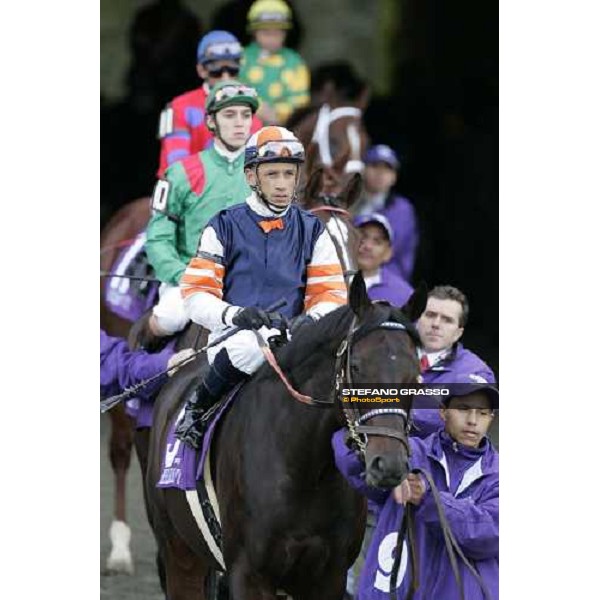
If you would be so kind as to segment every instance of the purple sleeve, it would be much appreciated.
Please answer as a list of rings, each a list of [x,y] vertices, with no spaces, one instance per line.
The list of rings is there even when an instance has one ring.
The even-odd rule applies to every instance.
[[[364,466],[357,454],[346,446],[345,439],[347,428],[342,428],[334,433],[332,440],[332,444],[334,452],[335,462],[338,469],[351,486],[360,493],[376,504],[383,505],[390,494],[390,490],[385,490],[373,487],[367,485],[364,478]]]
[[[467,557],[476,560],[482,560],[496,557],[499,553],[499,498],[498,479],[486,492],[482,499],[476,503],[471,497],[457,499],[449,492],[440,492],[443,509],[451,529],[459,545]],[[440,524],[432,492],[428,490],[418,510],[419,517],[430,527],[440,530]]]
[[[117,394],[128,388],[165,370],[169,359],[174,353],[169,347],[157,354],[150,354],[142,350],[130,351],[125,340],[108,336],[101,331],[100,381],[101,385],[101,396],[105,397],[111,395]],[[139,391],[138,395],[144,398],[150,398],[164,382],[166,375]]]

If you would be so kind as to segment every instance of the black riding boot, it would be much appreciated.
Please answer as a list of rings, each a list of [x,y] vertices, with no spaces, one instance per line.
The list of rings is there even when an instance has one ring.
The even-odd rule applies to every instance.
[[[214,405],[239,382],[248,376],[232,365],[226,350],[223,347],[217,355],[208,373],[203,381],[198,387],[195,394],[187,402],[183,418],[177,427],[175,433],[176,438],[196,449],[200,448],[203,436],[208,420],[202,418],[210,408]]]

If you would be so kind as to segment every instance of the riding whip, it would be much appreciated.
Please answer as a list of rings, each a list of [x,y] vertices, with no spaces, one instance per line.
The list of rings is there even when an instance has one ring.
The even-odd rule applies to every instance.
[[[128,276],[130,275],[112,273],[104,271],[100,271],[100,277],[109,277],[122,278],[137,281],[144,281],[152,283],[162,283],[159,279],[155,278],[139,276]]]
[[[134,396],[142,388],[158,379],[173,370],[181,367],[195,359],[197,355],[221,343],[242,329],[238,327],[234,328],[200,349],[196,350],[188,357],[182,360],[175,365],[159,373],[152,377],[130,387],[125,389],[122,393],[105,399],[100,401],[100,405],[101,413],[105,413],[122,401]],[[285,299],[280,299],[266,309],[265,312],[273,312],[288,304]]]

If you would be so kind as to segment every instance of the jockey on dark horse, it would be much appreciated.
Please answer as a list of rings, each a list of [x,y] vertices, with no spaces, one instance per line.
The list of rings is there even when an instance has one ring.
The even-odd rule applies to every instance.
[[[245,174],[252,191],[243,204],[222,211],[211,220],[203,233],[196,258],[192,259],[182,279],[182,291],[187,312],[191,320],[212,331],[209,341],[233,326],[243,329],[208,351],[211,369],[186,407],[184,418],[177,428],[177,437],[198,448],[205,425],[200,418],[224,394],[257,370],[265,359],[259,342],[281,332],[275,328],[284,318],[292,319],[291,330],[292,334],[304,323],[321,317],[347,302],[347,292],[342,269],[332,240],[317,217],[293,204],[301,166],[305,158],[303,146],[291,132],[282,127],[270,126],[262,129],[251,137],[246,148]],[[280,313],[266,313],[264,309],[283,297],[288,302]]]
[[[146,253],[161,283],[159,303],[155,307],[149,321],[149,331],[156,337],[168,336],[182,330],[188,322],[183,303],[179,283],[189,261],[195,254],[201,232],[211,218],[220,210],[238,203],[250,192],[243,172],[244,148],[249,136],[253,115],[257,111],[258,101],[255,90],[234,81],[224,81],[214,86],[207,100],[207,125],[215,134],[214,146],[177,162],[167,169],[165,178],[158,181],[152,199],[153,215],[147,229]],[[144,345],[152,345],[152,340],[146,340]]]

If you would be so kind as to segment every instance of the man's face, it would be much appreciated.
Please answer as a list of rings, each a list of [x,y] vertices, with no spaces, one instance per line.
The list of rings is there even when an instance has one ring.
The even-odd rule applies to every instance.
[[[284,207],[291,203],[295,190],[297,179],[298,165],[291,163],[267,163],[258,165],[256,175],[253,169],[247,169],[246,175],[249,185],[253,186],[257,184],[256,176],[258,176],[258,181],[264,195],[269,202],[277,206]]]
[[[442,407],[439,414],[445,423],[445,430],[454,440],[463,445],[474,448],[478,447],[482,439],[487,433],[493,419],[493,412],[491,408],[489,399],[483,391],[478,391],[468,395],[451,399],[448,408]]]
[[[202,80],[207,81],[210,88],[212,88],[217,82],[229,80],[236,78],[239,72],[240,68],[239,62],[234,60],[217,60],[206,63],[205,65],[197,64],[197,71],[199,76]]]
[[[374,273],[383,264],[389,261],[392,255],[392,248],[387,233],[382,226],[374,223],[368,223],[360,227],[361,238],[358,250],[358,266],[367,275]]]
[[[369,164],[365,168],[365,187],[368,192],[373,193],[387,193],[395,183],[397,178],[397,174],[395,170],[387,164],[382,162]]]
[[[427,303],[425,311],[417,322],[416,327],[419,332],[423,346],[426,352],[435,352],[451,347],[463,334],[464,328],[459,326],[460,319],[462,315],[462,306],[458,301],[447,299],[442,300],[437,298],[429,297]]]
[[[242,105],[233,105],[222,109],[213,116],[207,116],[207,124],[214,129],[214,119],[218,125],[218,131],[221,139],[231,147],[237,150],[245,145],[250,135],[250,131],[252,122],[252,111],[248,106]]]
[[[255,32],[255,37],[256,41],[261,48],[271,53],[274,53],[280,50],[284,45],[286,37],[286,31],[282,30],[276,30],[267,29],[263,30],[259,30]]]

